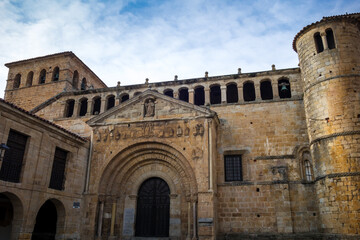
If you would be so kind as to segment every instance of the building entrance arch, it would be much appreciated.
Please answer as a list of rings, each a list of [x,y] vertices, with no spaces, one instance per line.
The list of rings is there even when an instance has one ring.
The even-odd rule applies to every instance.
[[[144,182],[142,184],[138,192],[137,200],[136,223],[136,231],[135,235],[141,237],[169,237],[169,227],[170,205],[170,189],[167,183],[160,178],[154,177],[148,179]]]
[[[19,198],[15,195],[11,193],[7,192],[2,192],[4,193],[0,193],[0,239],[12,239],[10,240],[18,239],[19,232],[22,226],[23,220],[22,221],[23,215],[23,206]]]

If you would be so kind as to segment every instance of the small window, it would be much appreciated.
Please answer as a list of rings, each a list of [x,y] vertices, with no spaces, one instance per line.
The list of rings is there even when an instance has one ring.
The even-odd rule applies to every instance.
[[[75,101],[72,99],[71,99],[66,102],[65,113],[65,117],[67,117],[68,118],[73,116]]]
[[[335,47],[335,42],[334,35],[332,29],[327,29],[326,32],[326,37],[328,45],[329,50],[330,49],[334,49]]]
[[[53,71],[52,81],[58,81],[59,79],[59,67],[55,67],[55,69]]]
[[[224,156],[225,172],[225,180],[226,182],[231,181],[241,181],[243,180],[242,173],[242,162],[241,155],[226,155]]]
[[[173,94],[173,90],[171,89],[167,89],[165,90],[164,91],[164,95],[171,97],[175,96]]]
[[[78,89],[79,79],[79,74],[77,70],[75,70],[73,76],[72,84],[74,89]]]
[[[267,81],[269,80],[265,81],[262,81],[260,84],[260,91],[262,100],[269,100],[273,99],[273,93],[272,88],[271,81]]]
[[[87,83],[86,78],[83,78],[81,82],[81,90],[86,90],[87,86]]]
[[[243,89],[243,93],[244,101],[254,101],[255,99],[255,90],[254,83],[252,82],[246,82],[245,84],[244,82]]]
[[[215,85],[210,87],[210,104],[220,104],[221,102],[221,90],[220,85]]]
[[[302,171],[303,179],[306,181],[313,181],[313,173],[311,161],[311,157],[310,152],[306,151],[302,153]]]
[[[305,168],[305,173],[307,182],[308,181],[312,181],[312,177],[311,164],[309,160],[305,160],[304,162]]]
[[[93,100],[93,108],[92,115],[98,115],[100,113],[101,105],[101,98],[99,97],[95,97]]]
[[[68,152],[57,147],[55,151],[52,169],[50,182],[49,187],[50,188],[58,190],[63,190],[64,188],[64,183],[65,171],[67,156]]]
[[[183,89],[179,89],[179,100],[186,101],[184,102],[189,102],[189,99],[188,88],[181,88]]]
[[[122,95],[121,99],[121,103],[126,101],[129,100],[129,94],[125,94],[123,95]]]
[[[111,95],[107,97],[107,101],[106,110],[108,110],[114,107],[115,105],[115,96],[113,95]]]
[[[20,87],[21,79],[21,74],[17,74],[14,79],[13,88],[16,89]]]
[[[204,105],[205,104],[205,100],[204,87],[202,86],[198,86],[197,88],[196,86],[194,93],[195,93],[194,96],[194,104],[200,106],[200,105]]]
[[[278,80],[278,87],[279,97],[282,98],[291,98],[291,88],[290,83],[288,79],[283,78],[283,79]]]
[[[237,103],[238,101],[238,91],[237,84],[235,83],[231,83],[227,85],[226,89],[226,93],[227,103]]]
[[[33,71],[30,71],[27,76],[26,85],[27,87],[32,86],[33,79],[33,75],[34,75]]]
[[[87,109],[88,101],[85,97],[84,99],[80,100],[80,107],[79,116],[85,116],[87,113]]]
[[[22,168],[26,145],[28,137],[25,135],[15,131],[10,130],[6,146],[7,145],[9,148],[5,153],[0,172],[0,179],[5,181],[14,182],[16,183],[20,181],[20,176]]]
[[[39,84],[44,84],[46,80],[46,70],[44,69],[40,72],[39,79]]]
[[[318,53],[324,52],[323,51],[324,49],[322,40],[321,36],[319,32],[318,32],[314,34],[314,39],[317,52]]]

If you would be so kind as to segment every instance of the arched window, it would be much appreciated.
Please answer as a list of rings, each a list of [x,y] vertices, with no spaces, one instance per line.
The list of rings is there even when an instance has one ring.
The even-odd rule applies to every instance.
[[[39,84],[44,84],[46,80],[46,70],[44,69],[40,72],[39,79]]]
[[[86,78],[83,78],[81,82],[81,90],[86,90],[87,86],[87,83]]]
[[[313,173],[311,161],[311,157],[310,152],[306,151],[305,150],[302,154],[302,176],[303,180],[308,181],[313,181]]]
[[[67,100],[65,108],[65,117],[67,117],[68,118],[73,116],[75,101],[72,99],[68,99],[70,100]]]
[[[221,102],[221,90],[220,85],[213,85],[211,86],[210,87],[210,104],[220,104]]]
[[[107,97],[107,101],[106,110],[108,110],[114,107],[115,105],[115,96],[113,95],[111,95]]]
[[[27,87],[32,86],[33,79],[33,75],[34,75],[33,71],[30,71],[27,76],[26,85]]]
[[[200,105],[204,105],[205,103],[205,97],[204,88],[203,86],[199,86],[195,88],[194,95],[194,104],[199,106]]]
[[[330,29],[330,28],[326,30],[326,37],[328,45],[328,46],[329,49],[333,49],[337,46],[335,46],[335,42],[334,35],[332,29]]]
[[[273,99],[273,94],[271,82],[270,80],[265,80],[260,83],[260,88],[261,96],[262,100],[268,100]]]
[[[16,89],[20,87],[21,79],[21,74],[20,73],[16,75],[14,79],[13,86],[14,89]]]
[[[318,32],[314,34],[314,39],[317,52],[318,53],[324,52],[323,51],[324,49],[322,40],[321,36],[319,32]]]
[[[77,70],[75,70],[73,76],[72,84],[74,89],[78,89],[79,79],[79,74]]]
[[[129,94],[123,94],[121,97],[121,103],[126,101],[129,100]]]
[[[186,101],[184,102],[189,102],[189,99],[188,88],[183,88],[179,89],[179,100]]]
[[[140,92],[135,92],[134,95],[134,97],[142,93]]]
[[[164,90],[163,94],[164,92],[164,95],[171,97],[173,97],[173,90],[171,89],[168,89]]]
[[[291,88],[289,80],[285,78],[283,78],[278,80],[278,87],[279,97],[282,98],[291,98]]]
[[[252,82],[246,82],[245,84],[244,82],[243,89],[243,93],[244,101],[254,101],[255,99],[255,90],[254,83]]]
[[[53,81],[58,81],[59,79],[59,67],[55,67],[53,71],[52,80]]]
[[[85,116],[87,112],[88,101],[87,98],[82,98],[84,99],[81,99],[79,103],[80,105],[79,117],[80,116]]]
[[[94,97],[93,100],[93,104],[92,115],[98,115],[100,113],[101,105],[101,98],[99,97]]]
[[[226,86],[226,93],[227,103],[237,103],[238,101],[238,93],[237,84],[235,83],[231,83]]]

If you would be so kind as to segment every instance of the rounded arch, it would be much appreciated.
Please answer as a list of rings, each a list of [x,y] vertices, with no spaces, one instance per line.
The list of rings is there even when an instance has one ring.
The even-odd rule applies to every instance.
[[[162,174],[160,169],[164,168],[177,174],[182,188],[186,195],[197,195],[197,185],[195,175],[190,164],[184,155],[179,151],[173,147],[163,143],[155,142],[139,142],[125,148],[112,158],[102,172],[99,187],[99,194],[115,194],[119,191],[126,191],[125,185],[131,185],[131,191],[125,194],[134,194],[135,189],[137,190],[141,181],[137,179],[145,179],[151,176],[161,176],[166,179],[173,193],[177,191],[172,186],[170,177]],[[141,172],[140,176],[135,174],[135,172]],[[144,169],[152,170],[153,171],[144,171]],[[156,165],[161,168],[156,169]],[[137,184],[137,188],[133,187]]]
[[[182,87],[178,89],[178,99],[186,102],[189,102],[189,89],[186,87]]]
[[[174,93],[173,89],[168,88],[164,90],[163,93],[165,95],[170,97],[174,97]]]
[[[128,100],[129,100],[129,93],[122,93],[122,95],[121,93],[119,97],[120,99],[120,103],[124,102]]]
[[[72,83],[74,89],[78,89],[79,79],[79,74],[77,70],[75,70],[73,74],[73,78]]]
[[[13,85],[13,89],[16,89],[20,87],[21,81],[21,74],[19,73],[17,74],[16,75],[14,79]]]
[[[30,71],[27,76],[26,85],[26,87],[32,86],[33,81],[33,77],[34,73],[33,71]]]
[[[272,83],[270,79],[266,78],[268,79],[262,79],[260,82],[260,89],[261,99],[264,100],[269,100],[273,99]]]
[[[53,81],[58,81],[59,79],[59,75],[60,71],[58,66],[56,66],[53,71],[52,80]]]
[[[204,105],[205,103],[205,90],[204,86],[200,85],[198,85],[194,87],[194,104],[199,106],[200,105]]]
[[[227,103],[234,103],[238,102],[238,87],[236,82],[231,82],[226,84],[226,95]]]
[[[106,105],[105,109],[108,110],[114,107],[115,105],[115,95],[111,94],[107,96],[106,97]]]
[[[243,84],[243,97],[244,101],[254,101],[256,99],[255,90],[254,82],[252,81],[245,81]]]
[[[10,216],[7,216],[11,218],[10,221],[11,221],[10,226],[10,232],[8,233],[11,237],[11,239],[17,239],[19,235],[20,230],[22,227],[23,223],[23,219],[24,209],[23,204],[21,200],[16,194],[9,192],[5,191],[7,192],[0,192],[0,198],[4,204],[4,205],[8,204],[8,206],[5,206],[5,211],[9,211]]]

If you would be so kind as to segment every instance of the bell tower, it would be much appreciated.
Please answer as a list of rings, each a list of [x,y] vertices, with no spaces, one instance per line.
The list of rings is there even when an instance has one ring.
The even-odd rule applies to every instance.
[[[298,53],[303,83],[304,101],[307,125],[311,151],[314,161],[315,183],[320,213],[322,233],[345,235],[360,234],[360,103],[360,14],[347,14],[333,17],[325,17],[320,21],[307,26],[296,35],[293,44],[294,50]]]

